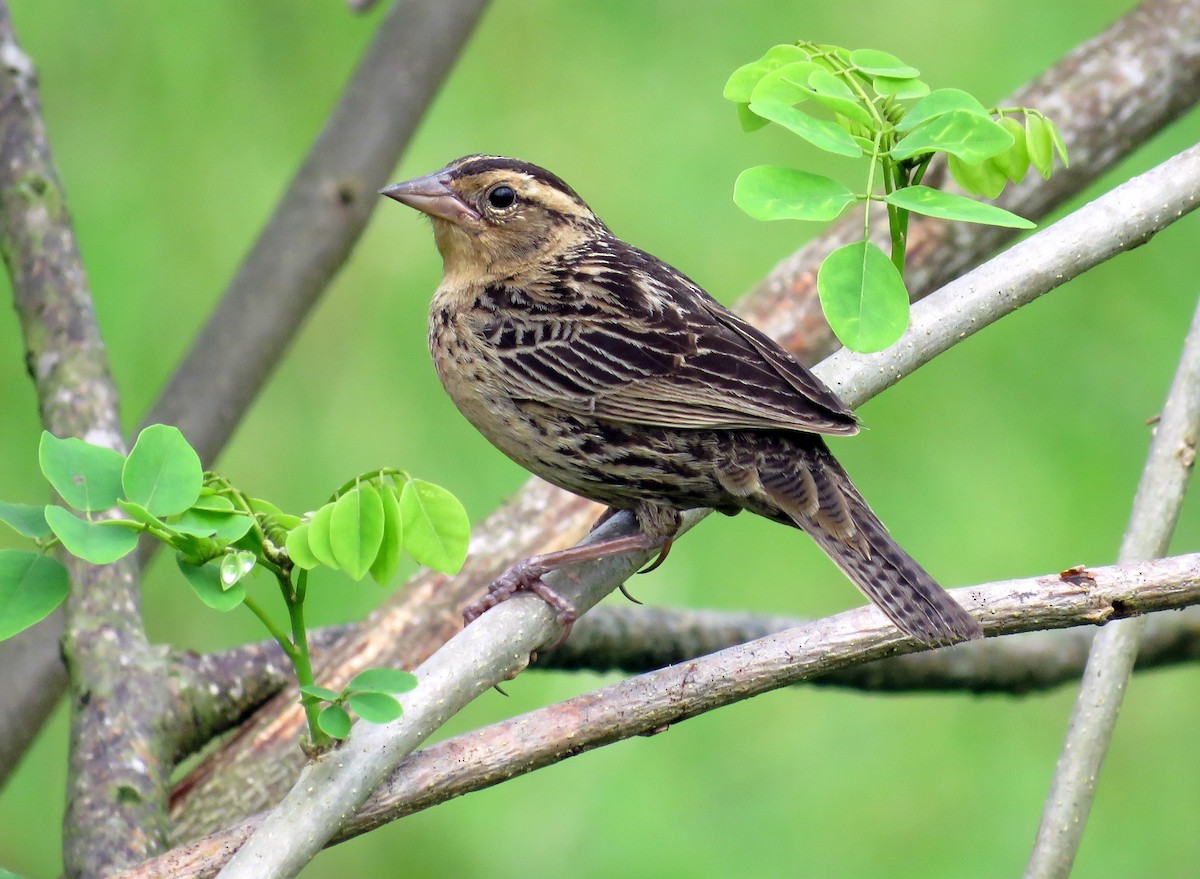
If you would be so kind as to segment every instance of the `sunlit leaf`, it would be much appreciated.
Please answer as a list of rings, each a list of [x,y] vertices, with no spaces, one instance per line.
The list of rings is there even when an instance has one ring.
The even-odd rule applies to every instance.
[[[329,688],[317,685],[304,685],[299,687],[300,692],[324,701],[335,701],[340,698],[342,694]]]
[[[110,509],[121,495],[121,472],[126,457],[111,449],[93,445],[74,437],[58,438],[44,430],[39,445],[39,463],[43,474],[66,503],[78,510],[92,512]]]
[[[786,128],[810,143],[828,152],[849,157],[858,157],[862,155],[862,150],[848,132],[835,122],[825,119],[818,119],[786,103],[773,101],[755,101],[750,104],[750,110],[759,115]]]
[[[829,254],[819,269],[817,282],[820,301],[829,324],[842,343],[852,350],[866,353],[882,350],[898,340],[908,323],[908,295],[898,270],[878,246],[868,241],[860,241],[841,247]]]
[[[379,491],[367,481],[337,498],[330,519],[330,547],[339,566],[354,580],[359,580],[367,573],[377,556],[384,533],[384,513]]]
[[[873,90],[880,96],[902,99],[912,99],[926,97],[930,92],[929,86],[919,79],[905,78],[898,78],[883,76],[873,76],[872,81]]]
[[[896,130],[902,132],[910,131],[932,118],[957,110],[962,110],[990,120],[991,116],[981,103],[973,96],[966,92],[957,89],[945,88],[933,91],[912,106],[896,125]]]
[[[736,105],[739,123],[744,132],[748,133],[761,129],[769,124],[769,120],[764,119],[751,111],[748,103],[740,103]]]
[[[221,511],[192,507],[185,511],[174,521],[170,524],[171,528],[182,533],[205,537],[214,537],[223,542],[230,543],[245,535],[253,525],[253,520],[248,514],[231,509]]]
[[[864,126],[871,127],[878,124],[867,108],[863,106],[860,98],[839,78],[826,70],[818,69],[810,74],[807,81],[813,99],[845,117]],[[780,75],[787,75],[785,67]]]
[[[334,503],[327,503],[317,510],[311,518],[307,535],[308,545],[313,556],[323,565],[335,570],[339,569],[339,565],[333,552],[330,541],[330,522],[334,507]]]
[[[947,164],[955,181],[967,192],[994,200],[1003,190],[1008,178],[991,159],[973,164],[968,164],[951,155]]]
[[[350,732],[352,723],[349,714],[340,705],[332,704],[322,709],[318,715],[317,725],[325,733],[335,739],[344,739]]]
[[[965,110],[956,110],[935,117],[911,132],[892,148],[891,157],[898,161],[920,154],[938,151],[944,151],[968,163],[980,162],[1009,148],[1013,141],[1012,135],[994,121]]]
[[[1019,183],[1024,177],[1030,165],[1030,159],[1025,139],[1025,131],[1020,122],[1009,116],[1005,116],[998,121],[1013,137],[1015,142],[1009,149],[995,156],[991,160],[995,167],[1014,183]]]
[[[1031,163],[1046,180],[1051,176],[1053,164],[1054,139],[1047,121],[1041,115],[1030,114],[1026,116],[1025,134],[1026,144]]]
[[[64,600],[68,592],[69,580],[65,567],[57,560],[38,553],[13,550],[0,550],[0,640],[7,639],[45,618]]]
[[[378,489],[383,513],[384,529],[378,553],[370,568],[370,574],[379,585],[384,586],[392,579],[401,561],[404,545],[403,522],[396,490],[389,484]]]
[[[839,182],[823,176],[777,166],[757,166],[743,171],[735,181],[734,202],[750,216],[760,220],[791,219],[826,221],[834,219],[858,198],[849,188]]]
[[[294,565],[306,570],[310,570],[318,566],[320,562],[312,552],[309,542],[310,524],[302,522],[290,531],[286,543],[286,549]]]
[[[851,52],[849,57],[851,63],[867,74],[874,76],[886,76],[896,78],[911,78],[919,76],[919,70],[906,64],[890,53],[871,49],[859,49]]]
[[[725,85],[722,95],[728,100],[740,103],[748,103],[757,84],[767,73],[786,64],[807,59],[807,54],[795,45],[777,45],[768,50],[762,57],[755,61],[737,68],[731,75]]]
[[[470,535],[469,519],[461,503],[449,492],[439,486],[421,480],[413,479],[406,483],[401,493],[400,506],[404,529],[405,548],[420,563],[447,573],[456,573],[465,561]]]
[[[1025,229],[1035,228],[1035,224],[999,207],[955,194],[920,185],[899,189],[885,196],[885,201],[898,207],[929,216],[952,220],[987,224],[997,226]]]

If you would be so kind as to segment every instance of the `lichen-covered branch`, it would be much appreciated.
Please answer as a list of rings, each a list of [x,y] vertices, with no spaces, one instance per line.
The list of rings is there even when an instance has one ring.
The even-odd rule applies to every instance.
[[[71,728],[67,810],[64,826],[64,863],[69,876],[99,876],[138,862],[161,849],[165,841],[167,780],[171,767],[163,733],[166,672],[164,657],[146,642],[138,606],[136,565],[130,561],[98,568],[68,558],[71,577],[63,651],[71,678]],[[57,177],[41,117],[33,65],[18,45],[7,5],[0,3],[0,246],[10,278],[27,352],[27,367],[36,387],[43,424],[56,435],[81,437],[93,443],[123,449],[115,392],[63,190]]]

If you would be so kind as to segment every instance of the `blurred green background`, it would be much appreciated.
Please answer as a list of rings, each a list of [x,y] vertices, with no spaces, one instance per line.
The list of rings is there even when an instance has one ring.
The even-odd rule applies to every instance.
[[[304,876],[371,875],[379,869],[414,876],[1015,876],[1027,857],[1073,695],[884,697],[801,689],[773,694],[678,726],[664,735],[620,744],[404,820],[320,856]],[[730,202],[738,170],[770,161],[852,176],[851,165],[822,160],[783,133],[742,134],[720,90],[729,71],[776,43],[798,38],[888,50],[918,67],[931,85],[965,87],[987,103],[1001,99],[1132,6],[1126,1],[1061,4],[1024,0],[811,3],[500,0],[487,13],[393,179],[425,173],[469,151],[508,153],[551,167],[578,190],[617,233],[679,266],[723,301],[730,303],[816,230],[804,224],[752,222]],[[151,403],[263,223],[372,33],[380,12],[356,19],[333,0],[211,0],[198,4],[14,1],[16,32],[40,70],[45,116],[67,190],[129,427]],[[971,340],[861,410],[870,431],[835,448],[892,532],[949,587],[1113,561],[1150,434],[1145,423],[1160,407],[1195,301],[1200,228],[1193,217]],[[425,352],[425,309],[441,270],[426,222],[387,203],[218,464],[239,486],[296,510],[311,509],[347,477],[379,465],[399,466],[451,488],[478,520],[522,483],[525,475],[477,436],[442,394]],[[1200,851],[1194,820],[1200,777],[1194,746],[1200,670],[1188,668],[1139,676],[1132,687],[1077,866],[1078,876],[1193,875]],[[648,602],[816,615],[858,604],[859,596],[808,541],[785,529],[746,517],[711,520],[635,591]],[[66,720],[62,708],[0,797],[0,865],[39,877],[57,874]],[[0,308],[0,497],[36,503],[44,494],[33,474],[39,424],[13,311]],[[145,608],[152,637],[185,649],[214,650],[261,636],[249,614],[220,616],[202,609],[161,558],[146,583]],[[452,724],[455,732],[596,687],[600,676],[529,674],[511,685],[509,700],[489,693]],[[330,580],[320,583],[314,623],[355,620],[381,598],[375,586]],[[1096,188],[1107,188],[1195,142],[1199,128],[1193,113],[1136,154]],[[1173,549],[1197,548],[1200,516],[1189,503]]]

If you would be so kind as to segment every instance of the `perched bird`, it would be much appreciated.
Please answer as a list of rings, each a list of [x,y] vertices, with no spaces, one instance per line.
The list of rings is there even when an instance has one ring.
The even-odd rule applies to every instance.
[[[854,415],[820,380],[763,333],[734,315],[678,270],[615,236],[570,186],[548,170],[511,158],[473,154],[432,174],[385,188],[381,193],[430,216],[445,275],[432,300],[428,342],[439,378],[461,412],[495,446],[529,471],[569,491],[635,515],[641,533],[541,556],[501,577],[475,614],[522,588],[544,596],[569,624],[575,615],[568,602],[540,581],[554,567],[646,549],[666,550],[678,527],[680,511],[707,506],[728,515],[744,510],[805,530],[897,627],[928,645],[943,645],[983,636],[979,625],[889,535],[828,449],[820,434],[851,435],[859,429]]]

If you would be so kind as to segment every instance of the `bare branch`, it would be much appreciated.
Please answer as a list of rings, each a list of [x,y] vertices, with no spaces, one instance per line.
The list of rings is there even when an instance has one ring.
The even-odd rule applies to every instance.
[[[1200,553],[1142,564],[1110,567],[955,589],[954,597],[981,619],[990,640],[920,654],[909,654],[918,646],[895,629],[877,609],[867,606],[640,676],[446,740],[405,758],[358,812],[342,824],[331,842],[343,841],[411,813],[549,765],[594,748],[637,735],[651,735],[691,717],[741,699],[873,661],[893,663],[925,657],[951,663],[996,646],[993,636],[1060,626],[1099,624],[1125,615],[1182,607],[1200,602]],[[118,877],[124,879],[212,876],[230,861],[230,852],[264,827],[270,816],[262,813],[237,826],[176,849]],[[310,801],[322,805],[330,765],[355,760],[354,752],[372,738],[386,738],[389,727],[363,727],[374,735],[357,736],[305,775]],[[523,617],[533,625],[541,602],[519,598],[490,613]],[[474,624],[454,639],[466,650],[478,648]],[[255,877],[287,875],[262,869]],[[428,698],[439,698],[422,680]]]
[[[165,708],[166,667],[162,654],[149,646],[142,628],[133,560],[98,568],[67,558],[71,579],[63,647],[75,693],[88,696],[72,700],[68,801],[64,830],[64,861],[71,876],[97,876],[141,861],[164,847],[169,758],[161,731]],[[0,245],[12,282],[14,299],[27,349],[27,362],[37,390],[43,422],[51,432],[122,450],[117,400],[62,186],[58,179],[40,113],[34,68],[17,43],[8,7],[0,1]],[[33,679],[46,685],[58,678],[51,669],[58,659],[36,643],[57,631],[53,623],[22,642],[43,663]]]
[[[1093,644],[1025,876],[1030,877],[1066,877],[1070,872],[1095,794],[1097,779],[1117,721],[1138,652],[1146,620],[1137,617],[1105,628]],[[1118,558],[1125,563],[1158,557],[1167,550],[1195,459],[1200,422],[1200,311],[1198,307],[1152,443]]]

